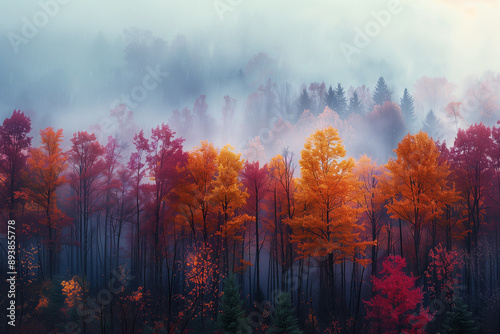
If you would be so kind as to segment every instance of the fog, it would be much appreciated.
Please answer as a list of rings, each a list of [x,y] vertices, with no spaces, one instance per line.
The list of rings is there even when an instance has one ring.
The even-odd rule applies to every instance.
[[[129,131],[143,128],[147,134],[152,126],[171,121],[174,109],[192,111],[197,97],[205,95],[209,118],[187,126],[205,130],[193,130],[188,134],[172,125],[177,132],[187,138],[187,149],[207,138],[220,146],[228,142],[243,151],[250,140],[272,128],[281,114],[252,123],[248,121],[248,97],[269,79],[278,88],[288,83],[293,104],[304,86],[314,82],[335,86],[340,82],[346,91],[364,85],[373,92],[378,78],[382,75],[393,92],[393,101],[398,103],[405,87],[413,94],[419,78],[444,78],[456,86],[451,94],[439,102],[415,95],[415,112],[420,126],[431,108],[443,123],[442,139],[452,140],[459,124],[450,122],[443,113],[446,104],[453,101],[465,102],[473,86],[489,77],[496,101],[498,87],[495,73],[500,72],[500,44],[495,42],[500,26],[498,1],[376,1],[370,0],[293,2],[281,0],[271,1],[147,1],[115,0],[95,1],[42,0],[38,1],[0,1],[0,107],[2,119],[8,117],[14,109],[21,109],[31,116],[36,144],[38,131],[48,126],[64,129],[66,144],[74,131],[98,129],[105,135],[119,131],[108,111],[119,103],[125,103],[133,113],[133,126],[129,124]],[[279,132],[271,143],[265,142],[267,160],[288,144],[297,154],[306,134],[297,137],[292,130]],[[232,123],[224,125],[222,114],[226,94],[236,100]],[[370,146],[360,150],[352,149],[351,154],[365,153],[384,159],[391,148]],[[482,121],[474,107],[460,124]],[[130,95],[134,93],[141,98],[125,102],[123,96]],[[259,53],[266,53],[252,64],[248,63]],[[363,136],[357,132],[344,140],[349,148],[348,138]]]

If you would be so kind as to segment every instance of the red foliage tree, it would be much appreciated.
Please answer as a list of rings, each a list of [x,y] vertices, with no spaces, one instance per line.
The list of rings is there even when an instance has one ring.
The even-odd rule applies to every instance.
[[[147,167],[152,183],[149,187],[150,195],[150,202],[148,206],[148,211],[150,226],[153,236],[154,247],[153,251],[154,255],[154,272],[155,288],[159,289],[160,277],[160,269],[163,259],[161,245],[160,241],[164,238],[164,229],[173,213],[177,195],[175,191],[176,186],[181,182],[184,177],[185,171],[183,171],[187,161],[187,153],[184,152],[182,144],[184,140],[181,138],[174,138],[175,133],[170,129],[168,125],[163,124],[152,129],[152,133],[148,155],[146,159]]]
[[[438,226],[442,229],[445,235],[446,244],[446,250],[451,252],[453,238],[460,239],[462,236],[458,227],[464,221],[463,216],[463,204],[460,200],[459,191],[454,191],[455,200],[444,208],[443,214],[432,222],[432,247],[436,246],[438,234],[437,231]],[[436,146],[440,154],[437,160],[442,164],[447,164],[453,167],[451,163],[452,161],[452,153],[445,142],[441,143],[436,141]],[[447,186],[451,189],[455,189],[457,175],[454,173],[452,168],[450,168],[451,172],[447,180]]]
[[[14,193],[20,189],[22,180],[21,178],[22,172],[25,167],[28,154],[28,150],[31,144],[31,137],[28,137],[28,134],[31,130],[31,119],[23,114],[25,113],[15,109],[10,118],[5,119],[3,123],[0,127],[0,202],[2,206],[5,204],[1,209],[2,216],[7,215],[9,220],[13,220],[15,215],[14,211],[16,206],[17,200]]]
[[[84,276],[86,276],[88,267],[88,254],[90,249],[88,237],[89,235],[89,224],[91,220],[91,215],[101,210],[97,205],[99,197],[102,195],[103,185],[100,179],[105,167],[104,158],[103,160],[104,149],[96,139],[95,134],[90,134],[85,131],[79,131],[73,135],[72,141],[72,146],[69,152],[69,163],[72,169],[69,177],[71,185],[75,194],[77,217],[76,225],[78,238],[81,246],[79,256],[80,263]]]
[[[252,163],[246,162],[243,170],[241,174],[243,183],[245,186],[249,195],[248,203],[252,208],[251,212],[255,217],[255,243],[256,247],[255,250],[256,280],[257,287],[256,294],[257,299],[260,299],[261,295],[260,284],[260,250],[262,246],[260,242],[259,227],[259,219],[260,203],[265,197],[269,190],[268,180],[270,176],[268,172],[267,164],[262,167],[259,166],[259,162],[257,161]]]
[[[398,256],[390,256],[383,262],[382,278],[373,277],[373,289],[375,294],[370,300],[364,302],[368,307],[366,319],[371,322],[369,328],[370,333],[400,334],[401,333],[424,333],[426,325],[431,321],[432,316],[427,309],[418,306],[422,303],[423,295],[421,289],[415,287],[416,278],[405,274],[403,269],[406,265],[406,260]]]
[[[111,236],[111,221],[113,217],[112,208],[117,202],[117,197],[112,195],[117,192],[120,187],[120,183],[116,176],[118,167],[120,166],[119,160],[122,158],[121,153],[124,147],[120,145],[117,139],[110,136],[108,136],[108,142],[104,148],[103,161],[104,162],[103,171],[104,186],[103,189],[104,194],[103,202],[103,206],[105,214],[104,231],[104,277],[107,278],[108,254],[108,250],[109,246],[108,241],[108,231]]]
[[[426,274],[429,284],[429,289],[431,293],[431,300],[438,298],[447,302],[447,303],[451,303],[453,298],[453,290],[458,286],[460,275],[458,272],[463,266],[463,260],[457,251],[447,251],[440,243],[437,247],[429,252],[429,256],[431,260]]]
[[[456,176],[457,184],[457,190],[459,190],[465,203],[467,212],[467,218],[464,222],[467,237],[466,241],[468,254],[474,248],[478,247],[478,239],[480,227],[483,223],[484,205],[484,201],[488,194],[488,186],[493,176],[493,172],[491,158],[493,143],[491,136],[491,129],[481,123],[472,125],[466,130],[460,129],[454,142],[454,146],[451,150],[452,160],[452,168]]]
[[[149,141],[145,138],[142,130],[134,136],[133,143],[136,150],[131,155],[127,165],[128,169],[132,171],[132,178],[131,183],[135,201],[135,213],[136,219],[135,224],[135,232],[132,253],[132,270],[135,274],[139,272],[140,246],[140,216],[142,204],[141,201],[141,184],[146,172],[145,156],[149,150]]]

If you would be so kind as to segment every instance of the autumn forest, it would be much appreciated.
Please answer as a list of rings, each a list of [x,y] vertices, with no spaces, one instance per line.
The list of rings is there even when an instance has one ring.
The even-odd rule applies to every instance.
[[[199,334],[302,334],[500,333],[500,50],[494,42],[500,6],[492,1],[398,0],[288,2],[281,0],[263,3],[236,0],[192,1],[88,1],[43,0],[32,2],[0,2],[0,40],[0,333],[59,334]]]
[[[417,333],[466,326],[472,332],[495,332],[498,328],[500,272],[499,240],[500,178],[500,128],[479,123],[459,130],[452,145],[435,140],[423,131],[401,135],[414,119],[413,99],[406,90],[399,104],[392,101],[391,93],[381,76],[374,91],[375,104],[371,113],[361,113],[355,107],[356,92],[347,105],[341,85],[325,94],[323,112],[316,115],[306,108],[295,125],[278,119],[290,134],[313,128],[298,155],[284,145],[282,153],[264,161],[266,150],[259,137],[248,143],[244,156],[229,144],[218,148],[207,140],[187,151],[183,138],[164,123],[148,131],[139,130],[128,143],[118,134],[100,142],[92,131],[78,131],[66,139],[62,129],[46,128],[33,135],[30,118],[17,109],[0,126],[1,160],[2,232],[11,235],[9,225],[15,225],[15,262],[2,255],[2,270],[18,272],[15,289],[19,332],[122,333],[193,333],[212,332],[235,333]],[[344,133],[351,118],[377,131],[392,118],[400,122],[401,131],[388,125],[385,138],[397,146],[385,164],[379,164],[365,154],[356,159],[347,155],[338,126]],[[121,104],[110,112],[125,133],[133,113]],[[312,101],[305,87],[297,99],[296,109]],[[204,118],[203,96],[194,104],[197,117]],[[459,102],[446,107],[460,117]],[[232,107],[227,97],[224,112]],[[33,147],[33,136],[39,140],[39,146]],[[1,288],[8,290],[8,279]]]

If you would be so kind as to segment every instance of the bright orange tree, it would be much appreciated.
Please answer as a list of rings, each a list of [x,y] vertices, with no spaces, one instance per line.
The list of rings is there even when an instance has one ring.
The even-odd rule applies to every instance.
[[[27,187],[22,189],[21,195],[41,209],[44,213],[42,224],[47,226],[48,232],[49,274],[51,278],[53,273],[55,261],[55,244],[61,232],[61,226],[66,217],[57,207],[57,201],[56,190],[67,181],[62,174],[67,167],[66,159],[66,155],[60,147],[63,135],[62,128],[55,132],[52,126],[40,131],[42,145],[38,148],[31,149],[31,154],[27,161],[29,171],[24,177]]]
[[[290,224],[297,231],[292,238],[299,243],[299,250],[302,255],[328,256],[335,260],[352,257],[358,248],[364,248],[367,244],[359,244],[358,239],[359,230],[355,223],[359,211],[354,206],[357,183],[352,173],[354,162],[352,158],[344,159],[346,153],[336,129],[329,127],[323,130],[318,130],[309,137],[301,153],[301,158],[299,162],[301,168],[300,193],[303,200],[310,202],[311,207],[308,213],[299,218],[290,220]],[[303,230],[303,233],[298,233],[298,230]]]
[[[86,308],[86,305],[84,305],[83,300],[84,293],[83,289],[83,285],[79,276],[75,276],[70,280],[61,282],[62,288],[62,293],[65,297],[65,306],[62,310],[67,314],[69,310],[75,307],[79,308],[80,310]]]
[[[420,246],[423,228],[433,219],[439,216],[445,206],[453,203],[456,199],[454,190],[449,187],[447,180],[449,173],[449,165],[445,162],[439,160],[439,152],[433,140],[424,132],[420,131],[418,134],[405,136],[396,149],[397,158],[391,158],[385,167],[387,176],[381,186],[383,191],[389,198],[389,202],[386,206],[392,218],[406,220],[409,224],[414,242],[415,256],[417,275],[422,273],[420,266]]]
[[[187,166],[186,167],[188,174],[186,189],[181,195],[183,204],[180,208],[188,219],[190,227],[195,235],[201,231],[205,247],[208,239],[215,231],[214,227],[209,224],[209,215],[213,210],[213,205],[210,200],[210,195],[214,188],[214,183],[217,171],[217,158],[218,154],[213,144],[203,140],[200,147],[196,147],[189,153]]]
[[[324,257],[326,261],[322,261],[326,268],[329,280],[327,290],[334,285],[333,264],[339,261],[355,258],[356,253],[362,253],[370,242],[361,242],[359,238],[360,228],[356,223],[359,210],[355,208],[355,202],[354,198],[357,188],[357,183],[352,173],[354,162],[353,158],[345,159],[346,152],[337,131],[332,126],[328,128],[316,131],[308,138],[301,153],[301,158],[299,162],[301,169],[301,177],[300,182],[302,203],[309,202],[309,210],[304,210],[302,215],[298,215],[289,221],[293,229],[292,240],[298,244],[298,253],[303,256]],[[368,260],[360,260],[363,264],[367,264]],[[332,290],[329,295],[334,295]]]
[[[218,229],[224,243],[225,255],[225,269],[228,270],[229,253],[228,244],[228,240],[230,236],[234,240],[240,238],[239,233],[244,227],[244,220],[235,217],[235,211],[246,204],[246,200],[249,195],[243,189],[243,185],[239,177],[241,171],[243,167],[243,161],[240,154],[233,153],[233,147],[226,145],[221,150],[217,158],[217,175],[214,184],[214,188],[210,197],[216,204],[222,217],[222,224]]]
[[[184,268],[185,278],[185,295],[179,296],[185,304],[185,310],[179,313],[179,317],[186,317],[194,319],[200,317],[202,324],[202,328],[205,329],[206,319],[213,320],[215,312],[215,301],[214,297],[219,295],[218,286],[212,281],[216,270],[213,265],[213,261],[210,250],[206,248],[188,254]]]

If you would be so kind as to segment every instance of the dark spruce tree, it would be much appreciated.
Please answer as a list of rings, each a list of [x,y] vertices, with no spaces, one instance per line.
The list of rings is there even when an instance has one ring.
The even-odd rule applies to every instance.
[[[334,107],[336,103],[336,99],[335,92],[332,88],[331,84],[325,96],[325,103],[328,107],[329,109],[334,110]]]
[[[382,106],[384,102],[388,101],[391,102],[392,98],[392,94],[387,85],[383,77],[379,77],[379,78],[376,85],[374,94],[373,95],[373,99],[376,105],[378,105]]]
[[[422,130],[427,133],[429,137],[431,137],[435,140],[439,140],[439,139],[442,135],[440,128],[440,124],[438,120],[435,116],[433,111],[431,110],[430,110],[426,117],[426,118],[423,125]]]
[[[363,114],[363,106],[361,101],[359,100],[358,95],[355,91],[349,101],[348,112],[351,113],[359,114]]]
[[[455,300],[455,305],[452,311],[447,313],[447,317],[443,325],[443,333],[464,334],[474,334],[480,332],[474,321],[472,317],[472,312],[469,312],[466,303],[465,305],[460,297]]]
[[[304,87],[297,101],[297,109],[300,116],[305,110],[309,110],[311,111],[313,104],[312,98],[308,95],[306,88]]]
[[[268,332],[270,334],[302,334],[303,332],[299,329],[298,325],[298,321],[295,315],[295,311],[292,305],[289,293],[280,293],[277,297],[277,301],[276,306],[274,312],[274,316],[272,320],[271,326]]]
[[[414,111],[414,101],[412,97],[409,93],[407,89],[405,88],[403,96],[400,100],[400,106],[404,121],[405,121],[406,127],[409,131],[413,130],[415,124],[416,118]]]
[[[342,119],[345,119],[346,115],[347,107],[347,99],[346,99],[344,90],[341,84],[339,82],[338,85],[336,89],[335,90],[335,99],[334,106],[333,110],[337,112]]]
[[[244,334],[251,333],[251,329],[245,317],[245,313],[242,306],[242,301],[240,300],[239,289],[235,278],[232,273],[225,281],[224,286],[224,293],[221,300],[221,311],[218,315],[218,322],[219,326],[223,331],[223,333]]]

